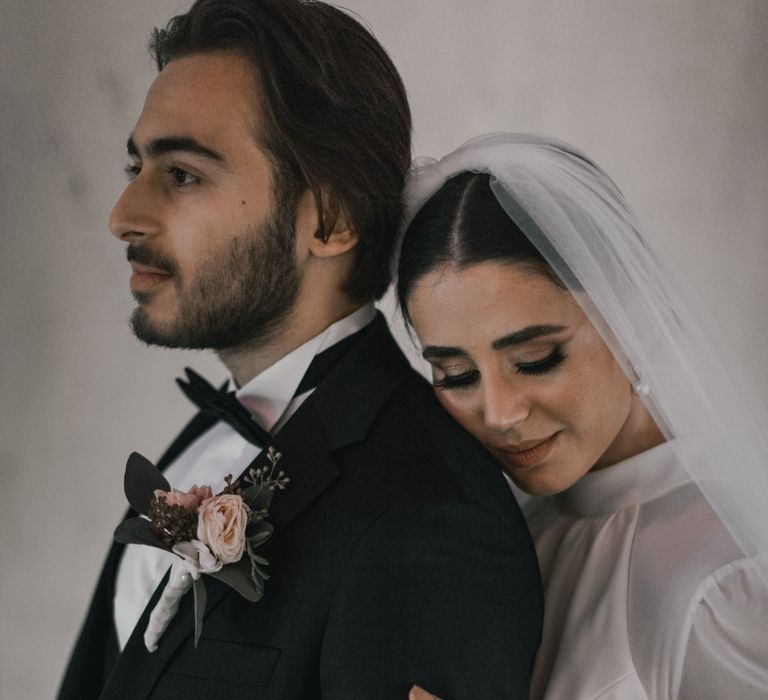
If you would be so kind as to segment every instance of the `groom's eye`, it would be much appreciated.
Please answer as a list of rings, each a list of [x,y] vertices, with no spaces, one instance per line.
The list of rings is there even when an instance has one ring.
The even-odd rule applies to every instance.
[[[165,169],[171,176],[175,184],[180,187],[186,187],[192,185],[199,184],[200,178],[177,166],[171,166]]]
[[[124,167],[124,171],[129,180],[133,180],[141,171],[141,167],[134,163],[129,163]]]

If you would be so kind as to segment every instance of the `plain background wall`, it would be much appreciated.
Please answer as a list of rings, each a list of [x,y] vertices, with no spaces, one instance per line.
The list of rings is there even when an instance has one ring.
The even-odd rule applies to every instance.
[[[123,186],[124,145],[154,74],[145,46],[151,28],[188,7],[187,0],[71,0],[63,2],[0,0],[0,318],[3,324],[0,351],[0,541],[2,545],[0,698],[35,700],[53,695],[115,526],[125,505],[121,484],[125,458],[133,449],[155,459],[192,411],[172,382],[187,363],[217,379],[224,373],[212,356],[144,348],[133,339],[126,321],[132,307],[123,248],[107,234],[107,214]],[[347,0],[347,6],[365,17],[402,72],[413,105],[416,154],[441,155],[476,133],[497,130],[526,130],[555,134],[584,148],[617,180],[651,235],[678,261],[677,268],[697,285],[734,346],[728,363],[746,366],[763,396],[768,396],[768,370],[763,353],[767,332],[768,204],[768,1],[750,0]]]

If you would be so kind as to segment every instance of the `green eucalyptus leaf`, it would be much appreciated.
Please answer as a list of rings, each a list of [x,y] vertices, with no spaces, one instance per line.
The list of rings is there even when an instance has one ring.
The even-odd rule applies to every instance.
[[[151,526],[150,522],[144,518],[138,517],[133,517],[125,520],[118,525],[114,533],[114,538],[116,542],[127,544],[141,544],[156,547],[168,551],[172,551],[162,541],[154,531]]]
[[[207,593],[202,575],[197,580],[193,580],[194,614],[195,622],[194,645],[197,649],[203,626],[203,621],[206,604]]]
[[[265,586],[265,582],[269,579],[269,575],[268,575],[254,563],[252,563],[251,572],[251,579],[254,585],[257,589],[263,593]]]
[[[258,590],[260,597],[263,596],[264,588],[264,583],[268,577],[262,571],[258,570],[253,571],[251,575],[251,580],[256,590]]]
[[[265,543],[272,535],[274,529],[272,525],[264,521],[259,521],[261,522],[255,523],[253,527],[246,530],[246,536],[251,548],[254,549]]]
[[[242,498],[253,511],[268,510],[275,493],[276,492],[259,484],[250,487],[242,491]]]
[[[126,466],[124,480],[125,493],[130,506],[137,512],[145,515],[149,513],[150,504],[156,490],[171,491],[170,485],[160,471],[148,460],[135,451],[129,456]]]
[[[263,596],[263,586],[257,587],[251,576],[249,571],[248,560],[243,557],[239,562],[225,566],[217,572],[208,574],[228,585],[245,598],[252,602],[257,602]]]

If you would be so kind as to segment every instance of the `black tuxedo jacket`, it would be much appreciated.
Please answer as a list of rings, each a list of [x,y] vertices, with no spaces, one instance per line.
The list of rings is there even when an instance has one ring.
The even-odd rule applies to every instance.
[[[123,546],[112,546],[60,691],[61,700],[111,699],[306,699],[313,698],[406,700],[410,686],[416,682],[447,700],[470,698],[528,699],[529,674],[541,633],[542,593],[533,546],[518,507],[496,465],[486,452],[439,408],[427,383],[410,368],[380,315],[273,440],[292,482],[273,501],[270,518],[276,532],[261,552],[268,559],[270,576],[262,600],[253,604],[208,576],[206,616],[198,649],[193,648],[192,594],[187,594],[155,653],[145,651],[142,636],[159,588],[122,653],[117,653],[112,613],[115,574]],[[161,462],[165,466],[212,423],[198,415],[173,444]]]

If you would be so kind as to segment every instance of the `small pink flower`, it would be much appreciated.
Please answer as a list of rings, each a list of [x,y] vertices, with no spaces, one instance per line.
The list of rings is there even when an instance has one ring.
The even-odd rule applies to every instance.
[[[198,524],[197,535],[198,539],[207,545],[213,555],[224,564],[232,563],[240,560],[243,555],[245,544],[245,532],[249,509],[240,495],[224,494],[206,500],[200,507],[198,514]]]
[[[188,510],[196,511],[205,500],[212,497],[212,491],[210,486],[199,487],[195,485],[187,492],[174,489],[168,492],[159,489],[154,491],[154,496],[157,498],[164,497],[167,505],[173,505],[180,506]]]

